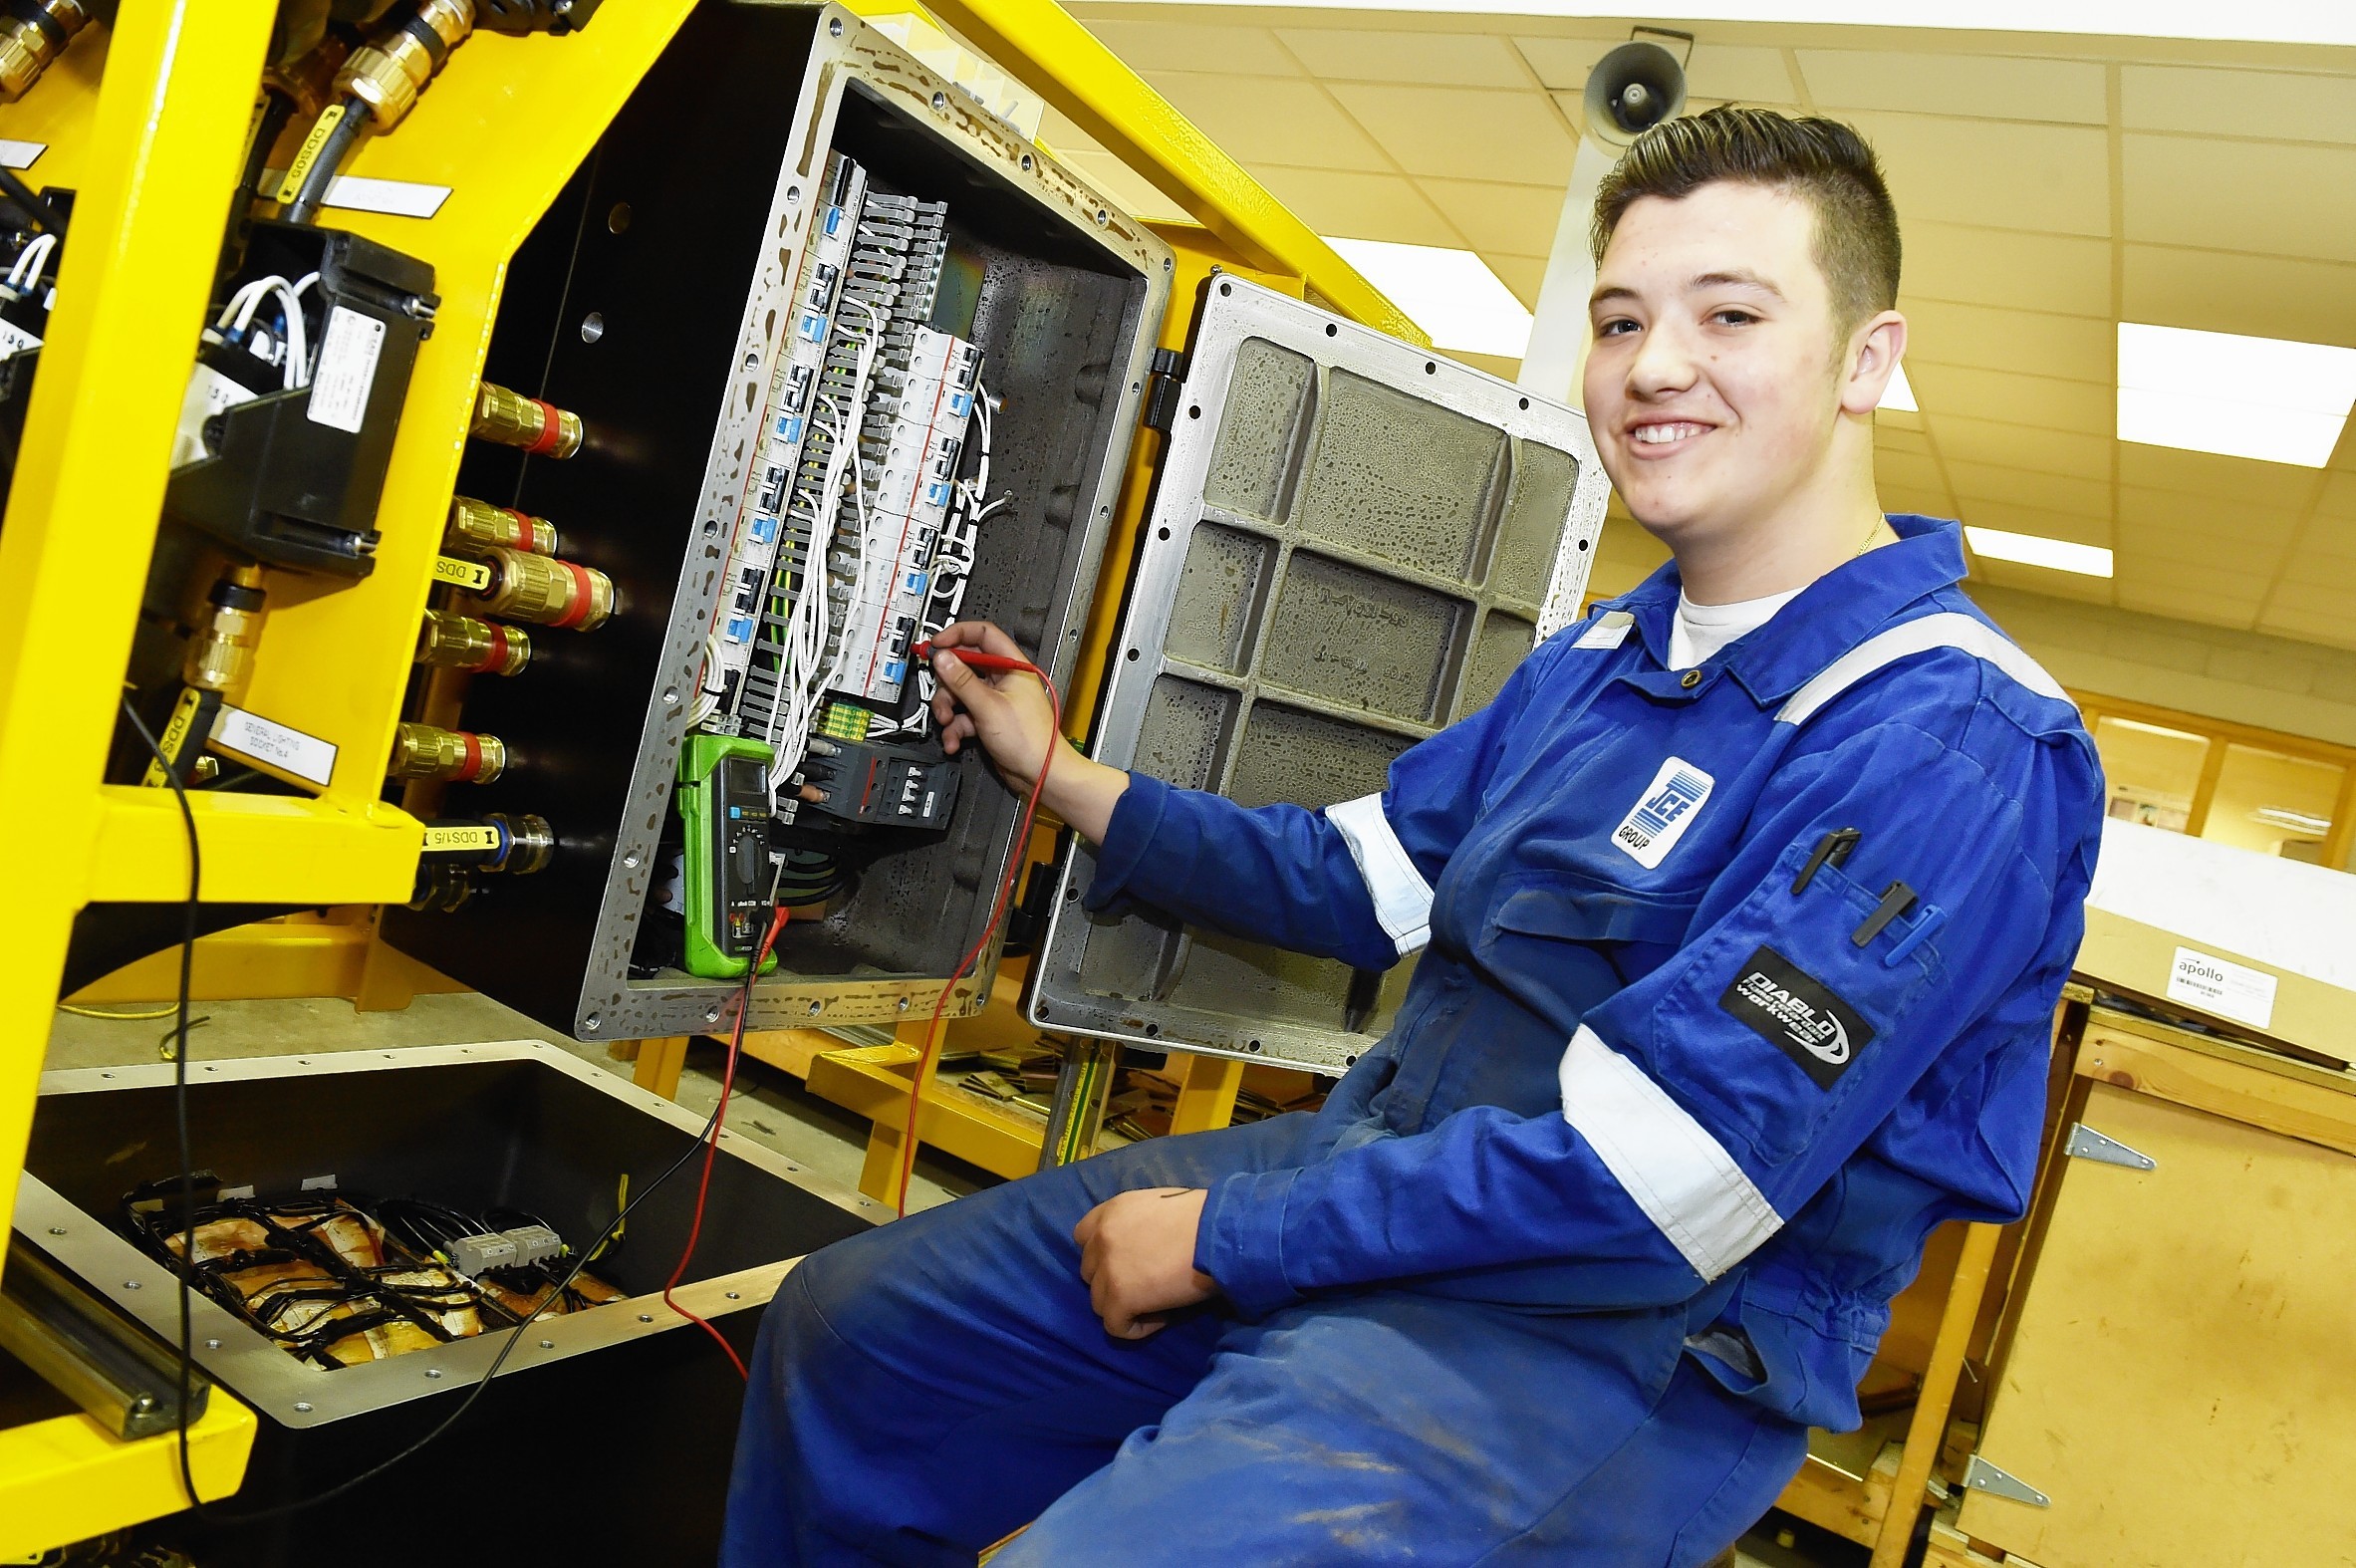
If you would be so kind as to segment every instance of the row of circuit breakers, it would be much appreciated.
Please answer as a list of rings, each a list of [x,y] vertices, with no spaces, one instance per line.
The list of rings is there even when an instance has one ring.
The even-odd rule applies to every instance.
[[[747,971],[775,906],[817,907],[842,892],[854,859],[946,831],[960,776],[932,733],[932,677],[914,650],[957,617],[986,518],[1007,502],[987,499],[990,413],[978,348],[930,325],[947,261],[946,205],[870,188],[865,168],[840,152],[828,156],[820,212],[774,361],[758,453],[731,537],[673,795],[677,830],[642,941],[641,968],[731,978]],[[560,560],[550,522],[459,497],[442,570],[451,605],[428,618],[419,658],[478,673],[517,674],[530,661],[527,635],[469,610],[587,631],[611,614],[613,587],[596,571]],[[553,839],[547,824],[530,818],[438,822],[416,907],[453,909],[473,895],[480,872],[537,869]],[[507,753],[497,736],[403,724],[393,776],[473,783],[498,778]],[[579,425],[570,413],[486,386],[475,429],[556,458],[579,448]]]

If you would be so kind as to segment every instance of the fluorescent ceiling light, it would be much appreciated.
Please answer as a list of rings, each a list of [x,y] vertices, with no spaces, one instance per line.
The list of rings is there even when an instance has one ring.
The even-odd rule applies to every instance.
[[[2113,552],[2108,549],[1997,529],[1965,525],[1964,531],[1974,553],[1989,558],[2103,578],[2113,577]]]
[[[2330,819],[2281,807],[2260,807],[2249,813],[2252,819],[2269,826],[2278,827],[2309,836],[2320,837],[2327,833],[2332,825]]]
[[[1532,325],[1531,314],[1485,264],[1470,251],[1373,240],[1328,237],[1327,242],[1430,336],[1436,348],[1519,360],[1525,353]]]
[[[1684,0],[1673,14],[1682,21],[1889,26],[1896,22],[1913,28],[2356,46],[2356,11],[2343,0],[2275,0],[2265,5],[2221,6],[2213,0],[2142,0],[2131,6],[2116,0],[1914,0],[1898,9],[1885,0]],[[1629,9],[1580,0],[1425,0],[1411,8],[1396,0],[1235,0],[1243,9],[1270,8],[1375,11],[1416,10],[1429,13],[1624,19]]]
[[[2117,434],[2121,440],[2317,468],[2327,465],[2356,397],[2356,349],[2121,322],[2118,328]]]
[[[1878,408],[1919,413],[1919,405],[1901,362],[1895,369],[1891,381],[1887,384]]]

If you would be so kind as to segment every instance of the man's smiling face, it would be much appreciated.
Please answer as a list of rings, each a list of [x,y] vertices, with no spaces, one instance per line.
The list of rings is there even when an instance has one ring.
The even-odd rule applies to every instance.
[[[1816,213],[1804,197],[1760,185],[1718,180],[1678,199],[1640,197],[1622,214],[1601,262],[1590,312],[1595,338],[1584,376],[1585,406],[1602,462],[1633,517],[1672,546],[1718,538],[1773,517],[1806,495],[1829,462],[1848,367],[1846,335],[1836,328],[1830,288],[1814,253]]]

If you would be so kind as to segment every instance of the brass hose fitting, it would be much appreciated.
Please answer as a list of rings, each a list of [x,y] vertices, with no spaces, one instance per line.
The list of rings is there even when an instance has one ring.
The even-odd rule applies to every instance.
[[[529,664],[532,652],[530,636],[525,631],[455,613],[427,610],[421,629],[414,661],[425,664],[504,676],[517,674]]]
[[[207,597],[212,612],[191,640],[181,668],[185,684],[204,691],[233,695],[242,691],[251,673],[255,649],[261,636],[265,604],[259,567],[234,567],[214,583]]]
[[[94,19],[88,0],[35,0],[26,12],[0,20],[0,103],[14,102],[27,93],[71,41]]]
[[[484,612],[559,629],[592,631],[610,618],[618,601],[611,579],[603,572],[565,560],[497,547],[482,547],[470,552],[492,569],[491,582],[478,593]]]
[[[507,764],[507,752],[503,742],[494,735],[447,730],[425,724],[404,722],[399,724],[387,776],[398,779],[436,779],[467,783],[490,783],[499,777]]]
[[[422,0],[404,23],[354,50],[338,74],[334,93],[366,103],[374,130],[382,133],[397,126],[415,104],[420,92],[445,62],[451,49],[470,35],[474,20],[474,0]]]
[[[502,857],[486,869],[511,875],[529,875],[543,870],[552,858],[556,842],[551,826],[545,818],[529,813],[513,814],[491,813],[484,820],[499,827],[505,835],[507,847]]]
[[[453,496],[447,538],[452,545],[495,546],[542,555],[555,555],[560,551],[555,526],[546,519],[463,496]]]
[[[477,891],[468,868],[440,857],[420,857],[414,887],[405,907],[421,913],[452,913],[469,902]]]
[[[527,453],[560,459],[572,457],[581,447],[585,429],[579,415],[488,382],[481,383],[470,433],[479,438],[524,449]]]

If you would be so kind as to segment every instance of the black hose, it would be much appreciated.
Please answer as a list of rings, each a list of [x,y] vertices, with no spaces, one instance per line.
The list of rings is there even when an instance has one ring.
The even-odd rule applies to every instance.
[[[251,204],[259,191],[270,153],[297,108],[290,96],[275,88],[265,89],[266,103],[247,155],[246,163],[231,203],[224,241],[224,270],[230,270],[243,242]]]
[[[323,142],[294,200],[282,213],[286,222],[314,223],[329,186],[344,159],[370,124],[371,112],[365,101],[353,96],[344,101],[342,117]]]
[[[32,227],[40,231],[62,234],[66,227],[64,220],[12,169],[0,164],[0,192],[22,211]]]

